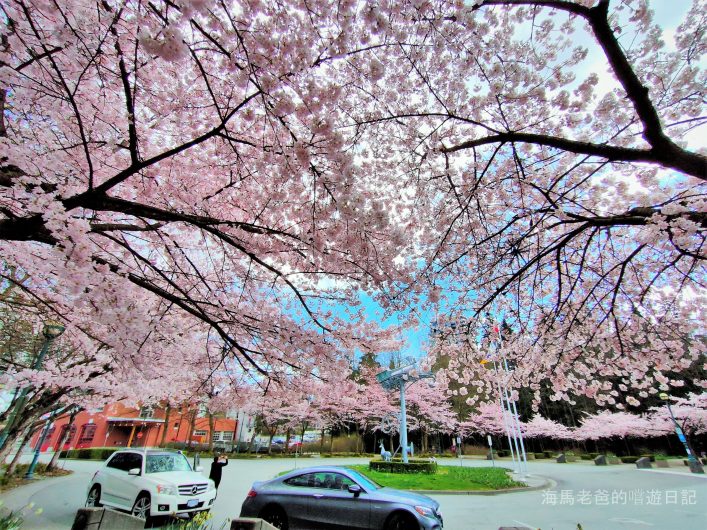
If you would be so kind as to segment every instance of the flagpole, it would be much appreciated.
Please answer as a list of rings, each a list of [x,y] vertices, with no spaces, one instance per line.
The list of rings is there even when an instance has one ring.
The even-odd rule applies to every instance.
[[[521,463],[520,467],[525,469],[521,472],[527,473],[528,470],[527,465],[527,457],[524,444],[523,435],[521,428],[515,400],[511,401],[514,421],[518,432],[518,434],[521,452],[519,455],[519,460]],[[503,349],[503,341],[501,327],[499,324],[498,328],[499,344],[502,356],[505,372],[510,373],[508,366],[507,358]],[[522,461],[521,459],[521,455],[522,453]]]

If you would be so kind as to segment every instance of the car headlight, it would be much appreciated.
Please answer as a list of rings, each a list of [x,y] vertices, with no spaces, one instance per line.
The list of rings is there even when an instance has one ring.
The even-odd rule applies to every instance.
[[[414,506],[414,508],[420,515],[429,517],[434,518],[435,516],[434,510],[426,506],[418,505]]]
[[[209,478],[208,483],[207,491],[212,491],[216,489],[215,484],[215,482]]]
[[[177,495],[178,493],[177,487],[174,485],[162,485],[158,484],[156,488],[158,493],[158,494],[167,495]]]

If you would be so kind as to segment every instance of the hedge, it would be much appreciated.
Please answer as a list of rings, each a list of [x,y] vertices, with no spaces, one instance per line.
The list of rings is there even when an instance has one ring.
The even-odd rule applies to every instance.
[[[391,461],[375,460],[371,460],[369,464],[369,469],[377,471],[395,473],[416,473],[435,474],[437,471],[437,463],[433,461],[414,459],[409,459],[407,464],[398,459]]]
[[[620,457],[620,459],[623,463],[630,464],[634,463],[641,457],[637,456],[624,456]]]
[[[113,454],[118,449],[114,448],[99,447],[95,448],[89,448],[66,450],[61,451],[60,456],[62,458],[84,459],[89,460],[105,460]]]

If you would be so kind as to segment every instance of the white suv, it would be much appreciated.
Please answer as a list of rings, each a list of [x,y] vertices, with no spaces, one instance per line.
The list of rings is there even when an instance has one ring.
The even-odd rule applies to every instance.
[[[213,481],[206,478],[199,472],[202,468],[193,471],[186,457],[181,453],[162,450],[119,450],[109,457],[104,466],[95,473],[89,485],[86,506],[93,507],[108,506],[129,511],[134,515],[148,520],[152,517],[182,514],[193,515],[199,512],[210,510],[216,496],[216,489]]]

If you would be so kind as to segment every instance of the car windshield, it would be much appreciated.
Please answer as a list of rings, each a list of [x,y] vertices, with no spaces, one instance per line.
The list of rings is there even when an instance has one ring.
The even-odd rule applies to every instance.
[[[187,459],[181,454],[162,453],[164,454],[156,454],[148,455],[145,468],[147,473],[154,473],[176,471],[191,471],[191,468]]]
[[[352,478],[361,486],[368,490],[377,490],[383,487],[371,479],[353,470],[347,468],[347,471]]]

